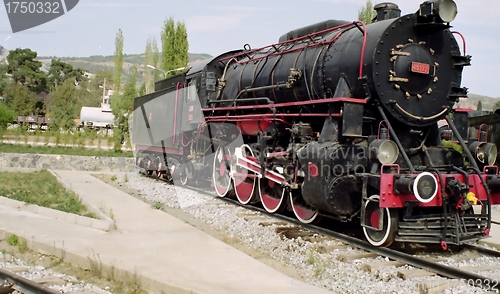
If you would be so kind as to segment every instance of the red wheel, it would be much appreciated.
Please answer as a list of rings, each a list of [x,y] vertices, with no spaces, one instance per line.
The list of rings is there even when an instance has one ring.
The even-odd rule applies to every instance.
[[[145,163],[145,167],[146,173],[148,176],[152,176],[153,172],[153,160],[148,156],[147,158],[146,156]]]
[[[287,200],[286,194],[287,195],[286,189],[279,184],[269,179],[265,178],[261,178],[259,181],[259,193],[261,202],[265,210],[270,213],[281,213],[286,206]]]
[[[214,186],[216,192],[219,197],[225,197],[231,189],[231,184],[232,182],[230,176],[230,151],[225,147],[219,146],[215,153],[212,177]]]
[[[166,172],[165,165],[163,159],[159,156],[158,156],[155,161],[156,170],[156,174],[157,178],[162,179],[167,179],[165,176],[165,170]]]
[[[315,221],[319,220],[318,215],[319,217],[319,211],[305,203],[299,193],[294,193],[290,192],[289,195],[292,208],[295,215],[300,222],[307,224],[313,223]]]
[[[363,231],[366,238],[373,246],[388,246],[392,244],[397,233],[398,225],[398,221],[397,212],[391,209],[379,207],[379,195],[371,195],[365,204],[365,224],[373,228],[363,226]],[[380,217],[382,217],[382,228],[380,225]]]
[[[168,161],[168,173],[172,179],[173,183],[177,185],[185,186],[188,182],[188,178],[186,170],[187,168],[185,164],[181,165],[178,159],[174,158],[169,158]]]
[[[257,201],[258,199],[255,192],[256,182],[257,177],[255,173],[245,168],[239,167],[241,166],[236,166],[233,176],[236,197],[241,204],[247,204],[251,202],[253,203]],[[241,147],[242,156],[248,159],[252,160],[254,158],[254,153],[248,145],[244,144]]]
[[[187,184],[189,179],[188,174],[188,169],[187,164],[183,165],[180,165],[178,171],[178,176],[177,176],[181,185],[184,186]]]

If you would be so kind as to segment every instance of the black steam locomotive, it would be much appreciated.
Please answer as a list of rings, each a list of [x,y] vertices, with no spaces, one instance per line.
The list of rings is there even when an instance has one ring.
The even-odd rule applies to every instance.
[[[463,56],[450,26],[457,13],[457,5],[451,0],[430,0],[421,4],[416,13],[401,16],[397,4],[383,3],[376,5],[377,16],[372,24],[330,20],[288,32],[279,38],[279,42],[256,50],[247,45],[241,50],[232,51],[185,69],[179,74],[156,83],[155,92],[135,99],[132,128],[132,141],[135,147],[138,166],[147,172],[183,185],[209,181],[219,197],[234,197],[243,204],[259,204],[272,214],[288,209],[303,223],[311,223],[323,216],[344,221],[359,220],[368,241],[375,246],[389,246],[393,241],[437,243],[446,248],[447,244],[458,244],[488,236],[491,223],[491,205],[500,201],[500,178],[495,164],[496,145],[478,140],[468,142],[467,112],[453,108],[458,99],[467,95],[467,89],[460,86],[463,67],[470,65],[471,56]],[[442,145],[437,122],[443,119],[447,121],[458,149]]]

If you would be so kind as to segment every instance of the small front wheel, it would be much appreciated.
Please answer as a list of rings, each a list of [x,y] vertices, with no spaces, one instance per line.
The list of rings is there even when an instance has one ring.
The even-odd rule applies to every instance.
[[[391,245],[394,241],[397,234],[398,226],[398,215],[396,210],[387,208],[380,208],[379,205],[380,195],[371,195],[365,204],[365,217],[363,229],[364,234],[368,242],[374,246],[382,246],[386,247]]]

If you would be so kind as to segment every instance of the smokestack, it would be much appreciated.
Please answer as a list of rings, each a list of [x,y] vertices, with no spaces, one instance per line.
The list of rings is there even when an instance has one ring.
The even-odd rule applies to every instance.
[[[398,18],[401,16],[401,11],[398,6],[397,4],[389,2],[383,2],[385,3],[381,3],[374,6],[374,10],[377,12],[376,21],[380,21],[389,19]]]

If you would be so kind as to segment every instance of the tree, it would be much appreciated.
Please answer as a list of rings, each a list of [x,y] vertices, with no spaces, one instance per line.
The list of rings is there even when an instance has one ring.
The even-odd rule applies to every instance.
[[[146,84],[144,81],[141,85],[141,87],[140,87],[138,95],[141,96],[148,94],[146,86]]]
[[[374,18],[376,17],[376,13],[373,8],[374,6],[371,1],[372,0],[367,0],[365,6],[361,9],[358,12],[358,20],[362,21],[366,24],[368,24],[372,23]]]
[[[188,61],[188,45],[186,28],[184,23],[180,22],[175,23],[174,19],[171,16],[164,24],[161,35],[162,45],[162,59],[161,68],[166,72],[186,66]],[[176,72],[172,72],[166,75],[174,75]]]
[[[477,110],[481,111],[482,109],[482,102],[480,101],[478,101],[477,106]]]
[[[188,62],[188,54],[189,46],[186,25],[182,22],[178,22],[175,34],[176,43],[175,41],[175,58],[176,56],[175,64],[175,68],[179,68],[187,66]]]
[[[495,112],[500,109],[500,100],[496,102],[493,107],[493,111]]]
[[[0,134],[6,128],[8,124],[13,122],[15,117],[15,112],[10,109],[2,102],[0,102]]]
[[[176,68],[175,65],[175,23],[172,17],[165,21],[161,34],[162,48],[162,56],[161,67],[165,72]]]
[[[78,98],[79,106],[94,107],[100,107],[102,100],[102,93],[103,93],[102,89],[98,86],[95,89],[95,81],[86,79],[79,83],[79,85],[77,88],[77,94]]]
[[[99,70],[101,71],[97,71],[94,75],[94,77],[91,81],[91,90],[100,91],[101,96],[103,92],[103,88],[99,88],[102,87],[104,83],[104,79],[106,79],[106,88],[114,88],[114,82],[113,77],[114,73],[111,71]]]
[[[8,64],[7,69],[7,73],[11,75],[14,82],[18,83],[28,88],[29,91],[35,93],[41,93],[46,91],[47,87],[47,76],[45,72],[41,71],[42,63],[35,60],[37,53],[29,49],[22,49],[18,48],[9,52],[7,58]]]
[[[63,129],[68,130],[75,127],[74,118],[78,117],[78,114],[81,108],[76,87],[74,83],[71,79],[67,79],[62,85],[58,87],[52,92],[50,94],[45,106],[47,115],[52,119],[51,125],[57,130]]]
[[[30,92],[28,88],[18,83],[13,82],[6,85],[4,91],[4,100],[5,104],[19,116],[27,116],[32,115],[38,113],[38,110],[36,109],[36,105],[38,101],[38,98],[36,94],[32,92]]]
[[[115,44],[114,67],[114,72],[113,76],[114,84],[114,94],[112,95],[119,95],[120,90],[121,78],[123,67],[123,53],[124,39],[123,34],[121,29],[119,29],[115,39]]]
[[[153,38],[152,43],[153,61],[153,65],[154,67],[158,67],[159,65],[159,49],[155,38],[154,40]],[[159,78],[159,73],[158,71],[154,71],[153,77],[154,75],[153,84],[153,88],[154,86],[154,81],[157,81]]]
[[[96,72],[93,79],[89,80],[87,86],[84,84],[81,85],[82,90],[83,88],[87,87],[88,94],[83,96],[85,100],[85,103],[82,102],[83,106],[94,107],[99,107],[103,99],[103,95],[105,92],[103,88],[104,86],[104,80],[106,80],[106,89],[111,89],[114,87],[113,78],[113,71],[106,71],[102,70]]]
[[[8,67],[6,63],[0,62],[0,97],[1,97],[7,84],[9,79],[5,77],[8,71]]]
[[[132,69],[130,74],[124,87],[123,95],[119,95],[121,99],[111,99],[113,113],[115,116],[115,120],[116,128],[114,134],[115,134],[114,147],[115,151],[121,151],[121,145],[124,141],[129,135],[129,127],[128,120],[132,112],[132,107],[134,98],[137,97],[136,82],[137,84],[138,73],[137,66],[134,66]]]
[[[84,70],[79,68],[75,69],[71,64],[65,62],[58,59],[52,59],[50,68],[48,74],[48,80],[49,88],[53,89],[58,86],[63,84],[66,79],[71,79],[77,84],[81,82],[85,79]]]
[[[115,116],[115,124],[117,128],[113,132],[115,139],[114,150],[121,153],[121,143],[124,137],[122,129],[123,129],[123,117],[121,106],[122,102],[122,98],[120,93],[121,87],[121,77],[123,66],[123,53],[124,39],[123,34],[120,28],[115,39],[114,71],[113,77],[114,85],[113,90],[114,90],[113,94],[111,98],[111,105],[112,111]]]
[[[153,43],[154,39],[150,39],[147,41],[145,53],[145,58],[144,62],[146,66],[150,65],[156,68],[158,59],[157,52],[156,53],[156,64],[155,61],[153,47]],[[146,67],[145,70],[144,79],[145,93],[148,94],[154,91],[154,83],[156,79],[153,79],[154,75],[154,72],[153,75],[151,69]]]
[[[124,90],[119,108],[121,109],[123,113],[131,113],[132,111],[132,107],[134,98],[136,98],[138,93],[137,92],[136,87],[138,76],[138,70],[136,65],[134,65],[131,71],[126,83],[124,87]]]

